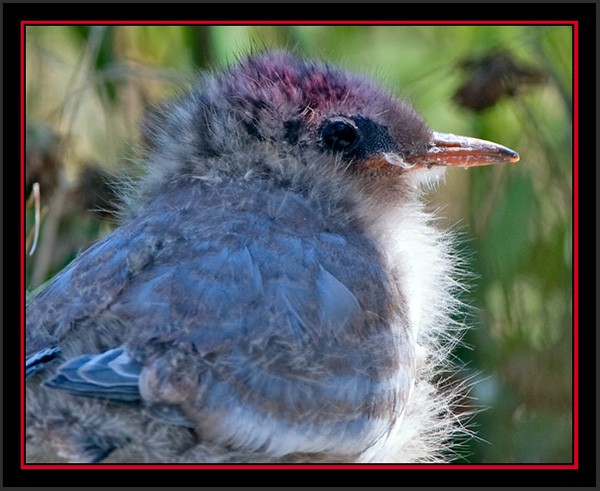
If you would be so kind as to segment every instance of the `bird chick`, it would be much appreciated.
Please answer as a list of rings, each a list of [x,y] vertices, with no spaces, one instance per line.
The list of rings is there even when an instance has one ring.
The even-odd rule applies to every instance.
[[[438,179],[448,165],[472,166],[519,159],[515,152],[490,142],[434,132],[410,107],[368,79],[322,63],[300,59],[285,52],[261,52],[220,73],[204,75],[196,88],[155,115],[147,125],[146,175],[123,190],[123,225],[81,254],[32,301],[26,310],[26,462],[429,462],[446,460],[452,435],[460,429],[451,408],[453,395],[433,383],[459,334],[449,314],[457,306],[455,269],[450,236],[433,228],[421,202],[423,184]]]

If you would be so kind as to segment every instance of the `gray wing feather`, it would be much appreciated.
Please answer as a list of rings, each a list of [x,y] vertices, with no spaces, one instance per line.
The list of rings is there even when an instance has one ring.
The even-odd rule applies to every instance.
[[[49,362],[55,359],[60,352],[60,348],[56,347],[49,347],[33,353],[32,355],[27,358],[25,366],[26,370],[26,378],[28,378],[39,371],[45,365]]]
[[[69,360],[61,365],[53,376],[45,381],[45,385],[52,388],[64,390],[75,395],[101,398],[130,403],[140,401],[139,387],[139,377],[142,366],[133,360],[121,349],[113,349],[98,355],[83,355]]]
[[[142,215],[88,250],[28,307],[28,344],[39,351],[78,336],[77,344],[85,344],[85,336],[94,336],[113,319],[118,319],[120,341],[100,355],[84,355],[68,360],[47,382],[48,386],[75,394],[124,402],[150,401],[158,415],[175,422],[201,419],[204,409],[225,412],[240,403],[258,407],[276,408],[292,417],[302,418],[314,413],[320,418],[350,421],[363,417],[365,406],[374,415],[385,405],[391,389],[377,381],[386,379],[398,367],[394,340],[390,330],[386,278],[376,246],[356,229],[336,230],[324,223],[302,197],[282,191],[278,195],[245,188],[218,195],[219,208],[202,202],[207,197],[191,186],[160,197]],[[179,406],[186,406],[186,418],[180,418]],[[71,329],[84,321],[86,328]]]

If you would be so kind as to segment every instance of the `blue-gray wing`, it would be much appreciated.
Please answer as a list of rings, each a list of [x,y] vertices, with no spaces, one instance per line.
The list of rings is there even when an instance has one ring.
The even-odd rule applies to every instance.
[[[353,228],[335,227],[323,220],[306,199],[294,193],[228,188],[217,194],[201,194],[195,185],[158,198],[146,212],[85,252],[27,307],[28,347],[32,357],[43,358],[43,351],[59,345],[66,359],[46,384],[76,394],[126,402],[140,400],[157,407],[177,407],[185,416],[181,421],[224,421],[233,408],[251,408],[252,413],[272,417],[280,413],[299,421],[334,421],[358,431],[366,419],[390,418],[397,411],[398,339],[391,326],[394,313],[386,272],[375,244]],[[92,346],[92,351],[67,356],[75,347]],[[401,383],[408,394],[410,380]]]

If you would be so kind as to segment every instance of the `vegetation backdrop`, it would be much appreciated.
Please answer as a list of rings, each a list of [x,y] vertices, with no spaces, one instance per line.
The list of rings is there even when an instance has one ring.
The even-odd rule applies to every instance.
[[[431,194],[431,207],[441,208],[441,226],[452,226],[461,233],[461,250],[476,274],[464,299],[477,310],[467,318],[473,326],[456,356],[466,364],[456,377],[477,380],[466,402],[482,410],[470,422],[478,437],[464,444],[462,463],[568,463],[572,461],[572,362],[572,269],[573,265],[572,168],[572,28],[568,26],[61,26],[27,26],[26,31],[26,139],[27,253],[34,240],[33,182],[39,183],[41,191],[41,231],[32,255],[26,258],[26,288],[32,293],[70,262],[79,252],[116,227],[111,184],[121,172],[136,172],[131,160],[140,141],[139,125],[145,111],[175,91],[196,70],[229,64],[251,47],[290,48],[307,55],[341,64],[352,70],[373,73],[393,91],[412,102],[435,130],[485,138],[517,150],[522,160],[517,164],[449,171],[446,183]]]

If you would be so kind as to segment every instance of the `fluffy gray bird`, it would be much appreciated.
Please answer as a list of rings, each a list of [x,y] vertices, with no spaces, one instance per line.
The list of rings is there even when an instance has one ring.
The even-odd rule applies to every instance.
[[[367,78],[279,51],[252,55],[222,73],[205,75],[196,89],[158,113],[148,126],[150,144],[145,159],[146,175],[124,192],[123,225],[76,258],[26,309],[26,462],[427,462],[444,460],[449,439],[461,427],[451,409],[453,394],[432,383],[458,335],[449,314],[457,305],[455,267],[450,236],[433,228],[421,202],[423,184],[437,181],[448,165],[472,166],[519,159],[514,151],[486,141],[433,132],[417,113]]]

